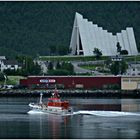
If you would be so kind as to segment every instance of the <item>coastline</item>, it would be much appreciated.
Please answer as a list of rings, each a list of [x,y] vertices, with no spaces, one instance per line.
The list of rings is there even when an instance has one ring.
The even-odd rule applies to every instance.
[[[138,90],[129,91],[128,89],[127,91],[121,90],[70,90],[64,89],[66,90],[58,90],[60,96],[63,97],[99,97],[103,98],[101,97],[116,98],[140,98],[140,91]],[[54,90],[1,90],[0,93],[0,97],[39,97],[41,92],[42,94],[43,92],[43,96],[48,97],[50,97]]]

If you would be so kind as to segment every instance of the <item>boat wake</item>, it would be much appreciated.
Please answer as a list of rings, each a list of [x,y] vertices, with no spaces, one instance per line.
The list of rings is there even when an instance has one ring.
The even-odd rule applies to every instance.
[[[93,115],[107,117],[111,117],[124,116],[140,116],[140,114],[139,113],[127,112],[113,111],[88,111],[84,110],[86,111],[78,111],[79,114],[88,115]]]
[[[49,114],[56,115],[65,116],[74,115],[74,113],[67,114],[69,113],[65,114],[55,114],[47,112],[45,112],[37,110],[31,110],[26,113],[33,115],[37,114],[35,115],[40,114]]]
[[[35,110],[31,110],[26,113],[30,114],[46,114],[44,112]]]
[[[127,112],[113,111],[95,111],[81,110],[82,111],[73,112],[73,114],[66,114],[69,115],[92,115],[96,116],[111,117],[126,116],[140,116],[140,113]],[[48,113],[40,111],[34,110],[30,110],[30,111],[26,113],[31,114],[48,114]]]

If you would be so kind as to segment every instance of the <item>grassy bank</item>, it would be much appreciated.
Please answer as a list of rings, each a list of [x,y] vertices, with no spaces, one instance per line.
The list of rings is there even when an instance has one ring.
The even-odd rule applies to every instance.
[[[49,61],[95,61],[96,60],[95,56],[40,56],[39,58],[40,60]],[[99,59],[102,60],[104,60],[108,58],[109,57],[103,56]]]
[[[49,61],[95,61],[96,60],[95,56],[40,56],[39,58],[40,60]],[[125,55],[127,56],[123,56],[126,61],[140,61],[140,55],[134,56],[129,56]],[[106,60],[110,57],[106,56],[100,56],[102,57],[98,60]]]
[[[136,55],[138,56],[125,56],[125,60],[128,62],[133,61],[140,61],[140,55]]]
[[[20,76],[8,76],[8,79],[3,81],[0,81],[0,84],[3,85],[5,84],[10,85],[18,85],[20,80],[20,79],[24,79],[26,77]]]

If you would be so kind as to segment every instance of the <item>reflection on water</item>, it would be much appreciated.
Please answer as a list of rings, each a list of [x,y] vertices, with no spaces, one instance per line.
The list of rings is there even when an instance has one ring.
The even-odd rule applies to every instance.
[[[134,112],[138,112],[136,111],[140,112],[140,100],[138,99],[133,100],[135,99],[123,99],[121,102],[122,105],[121,110],[123,111]]]
[[[100,110],[115,111],[119,111],[134,112],[138,112],[136,111],[140,112],[140,99],[85,99],[87,100],[83,99],[77,99],[70,101],[76,106],[79,110]]]
[[[90,138],[95,139],[102,138],[110,139],[118,138],[116,139],[123,138],[130,138],[128,139],[140,138],[140,99],[88,99],[76,98],[68,99],[75,111],[75,115],[69,116],[64,116],[49,114],[26,114],[29,110],[28,103],[30,102],[34,102],[39,98],[6,98],[2,97],[4,98],[0,98],[0,138],[28,138],[37,139],[35,138],[41,139],[46,138],[61,139],[65,138],[66,139],[71,139],[76,138],[80,139],[84,138],[86,139]]]
[[[62,138],[67,138],[68,135],[67,132],[69,133],[69,131],[67,131],[67,127],[70,122],[71,117],[69,116],[63,116],[51,114],[39,114],[35,115],[35,114],[33,115],[29,115],[30,119],[30,129],[29,127],[30,133],[30,138],[51,138],[55,139]]]

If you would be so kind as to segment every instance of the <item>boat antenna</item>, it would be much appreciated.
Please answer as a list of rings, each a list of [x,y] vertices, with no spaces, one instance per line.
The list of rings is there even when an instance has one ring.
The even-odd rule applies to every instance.
[[[42,104],[42,99],[43,93],[40,94],[40,99],[39,104]]]
[[[54,94],[58,99],[59,96],[58,91],[56,86],[55,88],[54,93]]]

